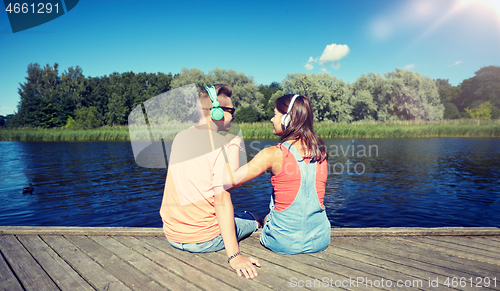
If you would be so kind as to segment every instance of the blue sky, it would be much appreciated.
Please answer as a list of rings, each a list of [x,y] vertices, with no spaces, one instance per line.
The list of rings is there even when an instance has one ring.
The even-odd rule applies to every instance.
[[[183,67],[194,68],[207,72],[215,68],[232,69],[253,76],[256,84],[269,84],[274,81],[282,81],[288,73],[316,73],[327,72],[351,84],[362,74],[373,72],[382,74],[402,67],[435,78],[449,79],[452,85],[457,85],[482,67],[492,65],[500,66],[500,0],[470,0],[340,1],[315,0],[307,1],[149,1],[105,1],[81,0],[73,10],[55,20],[18,33],[12,33],[6,10],[0,11],[0,115],[12,114],[17,110],[19,84],[25,81],[27,65],[36,62],[43,66],[58,62],[60,73],[72,66],[80,66],[85,76],[102,76],[117,72],[178,73]]]

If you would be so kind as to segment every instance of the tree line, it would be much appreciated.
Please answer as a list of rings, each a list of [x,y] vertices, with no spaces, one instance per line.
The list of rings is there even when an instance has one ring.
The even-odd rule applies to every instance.
[[[71,67],[59,75],[58,65],[41,67],[37,63],[28,65],[26,81],[19,86],[20,100],[16,114],[0,117],[0,126],[15,127],[43,127],[92,128],[107,125],[126,125],[128,114],[137,106],[150,98],[173,89],[194,83],[199,87],[220,83],[230,84],[233,89],[233,103],[236,109],[235,118],[237,122],[256,122],[269,119],[273,116],[274,102],[280,96],[290,93],[302,94],[307,96],[312,100],[315,121],[345,121],[376,120],[380,121],[393,120],[434,120],[464,118],[500,118],[500,67],[494,66],[484,67],[475,72],[475,76],[465,80],[457,86],[450,85],[447,79],[433,79],[415,72],[399,69],[382,75],[373,73],[364,74],[351,84],[325,73],[315,74],[296,73],[288,74],[282,82],[274,82],[269,85],[256,85],[252,77],[236,71],[216,68],[206,74],[195,68],[191,69],[183,68],[180,73],[174,76],[170,73],[114,73],[100,77],[85,77],[80,67]]]
[[[42,68],[38,63],[28,65],[26,81],[20,85],[19,91],[20,99],[16,113],[3,119],[5,124],[12,127],[35,127],[50,128],[55,127],[92,128],[107,125],[125,125],[131,109],[148,99],[169,90],[172,78],[172,74],[156,73],[140,73],[136,74],[132,72],[120,73],[115,72],[101,77],[85,77],[80,66],[67,68],[60,76],[57,63],[52,66],[47,65]]]

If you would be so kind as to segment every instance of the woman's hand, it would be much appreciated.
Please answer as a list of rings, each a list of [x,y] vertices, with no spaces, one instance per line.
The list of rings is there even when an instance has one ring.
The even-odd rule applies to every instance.
[[[237,273],[239,277],[240,276],[244,275],[247,279],[256,277],[258,274],[255,266],[261,267],[261,266],[258,260],[254,258],[241,255],[239,255],[229,261],[230,265]]]

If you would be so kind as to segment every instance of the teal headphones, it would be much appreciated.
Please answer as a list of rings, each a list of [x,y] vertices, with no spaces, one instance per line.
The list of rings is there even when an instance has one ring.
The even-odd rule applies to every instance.
[[[209,86],[205,87],[212,102],[212,106],[213,106],[210,110],[210,115],[213,120],[221,120],[224,116],[224,111],[219,106],[219,102],[218,102],[216,90],[214,86],[208,87]]]

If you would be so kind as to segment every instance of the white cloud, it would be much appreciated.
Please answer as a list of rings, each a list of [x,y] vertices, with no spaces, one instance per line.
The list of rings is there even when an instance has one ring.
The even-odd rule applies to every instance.
[[[450,65],[447,66],[449,67],[456,66],[460,64],[461,63],[463,62],[461,61],[456,61],[454,64]]]
[[[323,53],[319,59],[318,63],[321,65],[332,63],[336,62],[340,60],[348,54],[350,50],[348,46],[346,45],[338,45],[334,43],[330,45],[327,45],[323,52]]]
[[[331,45],[327,45],[324,50],[320,58],[314,58],[310,56],[305,66],[304,66],[306,70],[311,70],[315,67],[311,63],[317,63],[320,65],[324,65],[331,64],[331,67],[337,70],[340,69],[340,64],[337,62],[348,54],[350,50],[347,45],[339,45],[332,43]],[[329,73],[325,68],[321,68],[321,71],[325,73]]]
[[[415,65],[413,64],[408,64],[410,65],[406,65],[403,69],[405,70],[409,70],[415,67]]]

